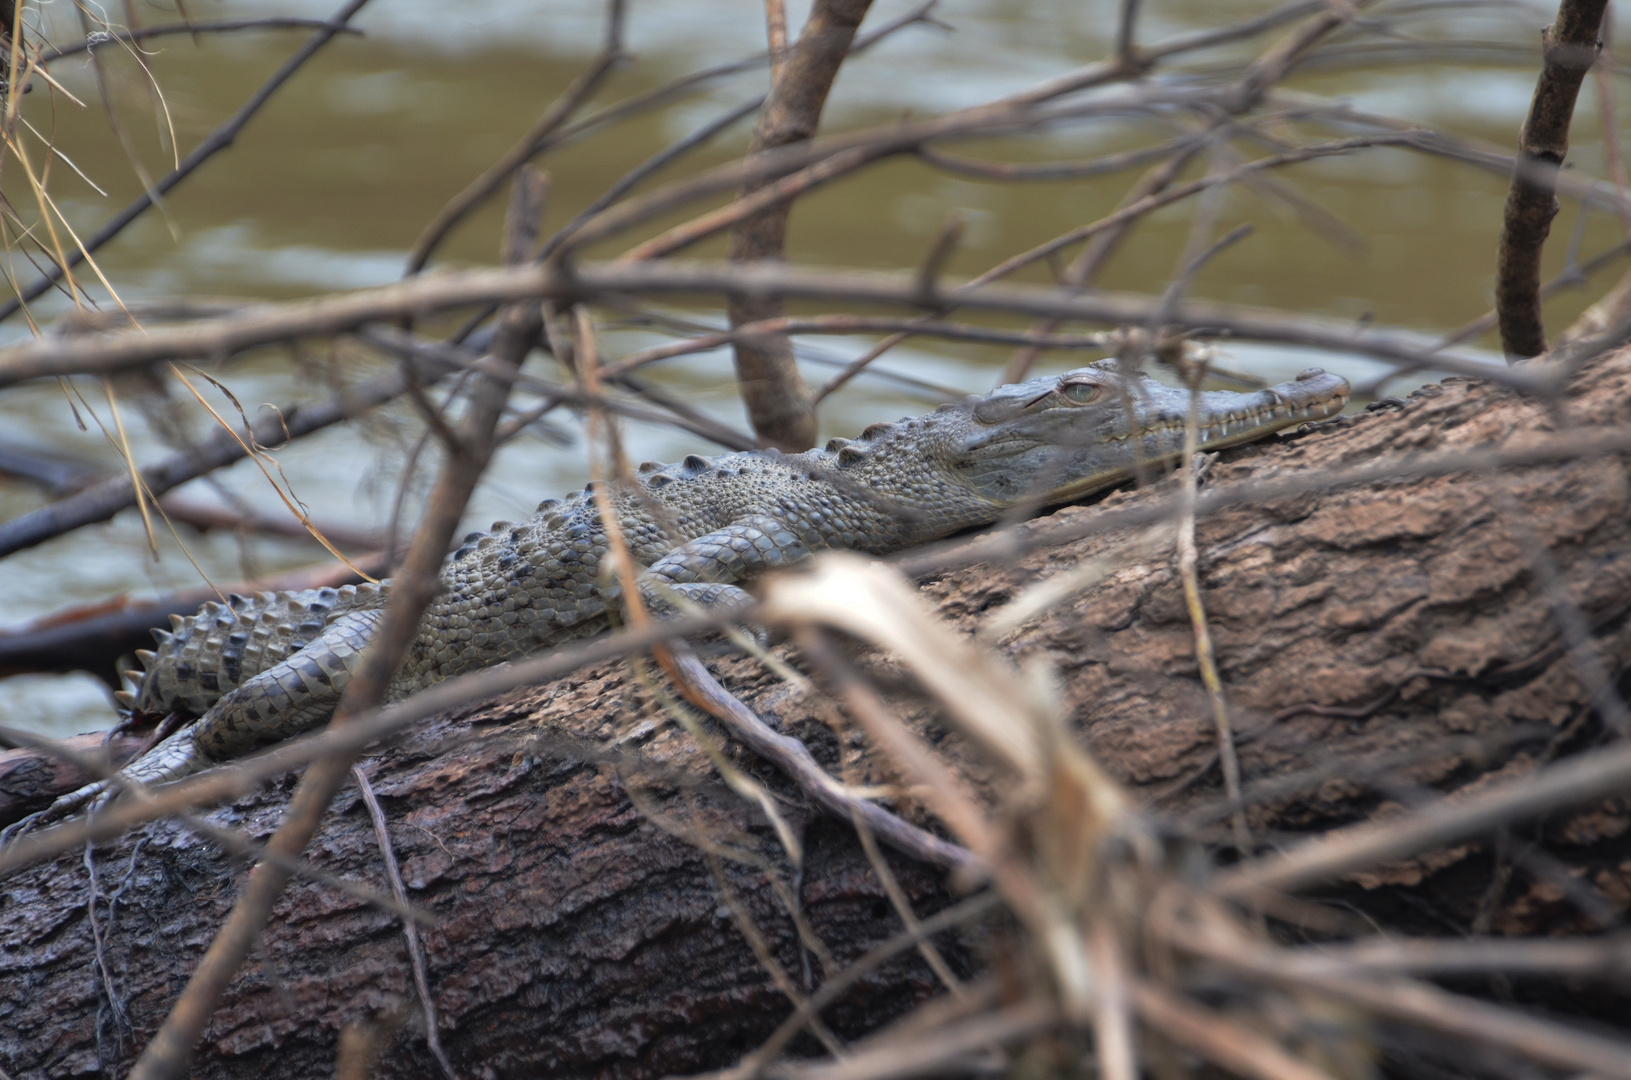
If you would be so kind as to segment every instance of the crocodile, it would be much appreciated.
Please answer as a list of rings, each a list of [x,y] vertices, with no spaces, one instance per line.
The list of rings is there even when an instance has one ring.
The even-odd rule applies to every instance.
[[[795,564],[824,549],[846,549],[882,555],[996,521],[1017,506],[1062,504],[1099,491],[1180,456],[1193,394],[1103,361],[1064,374],[1011,384],[916,417],[869,426],[856,440],[838,439],[802,454],[750,451],[710,459],[692,454],[674,466],[648,462],[606,492],[632,557],[644,568],[637,579],[648,603],[670,611],[678,596],[708,607],[751,603],[742,585],[764,571]],[[138,654],[144,667],[122,697],[137,718],[195,717],[121,772],[124,781],[158,783],[319,725],[331,715],[383,613],[392,585],[380,584],[230,597],[155,633],[159,648]],[[393,701],[448,678],[601,632],[622,600],[617,580],[603,571],[609,546],[592,486],[561,500],[545,500],[530,521],[470,533],[444,563],[442,590],[430,604],[387,696]],[[1313,367],[1286,383],[1252,393],[1209,391],[1193,395],[1202,451],[1234,446],[1342,411],[1350,393],[1346,380]],[[60,799],[51,811],[66,812],[112,794],[107,780]]]

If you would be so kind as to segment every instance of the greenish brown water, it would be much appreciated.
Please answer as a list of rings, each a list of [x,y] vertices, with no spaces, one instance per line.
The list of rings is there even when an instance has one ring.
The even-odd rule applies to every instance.
[[[339,38],[288,84],[240,138],[98,256],[99,267],[125,301],[180,295],[287,298],[394,281],[423,223],[524,131],[592,57],[600,34],[598,4],[373,2],[360,22],[368,36]],[[1200,296],[1435,332],[1451,329],[1488,308],[1504,178],[1399,150],[1297,165],[1275,176],[1350,230],[1356,247],[1333,244],[1251,189],[1233,189],[1220,205],[1217,233],[1250,220],[1256,231],[1201,272],[1192,290]],[[824,266],[895,267],[917,264],[949,213],[970,223],[949,271],[966,276],[1112,209],[1137,174],[1066,183],[1000,184],[950,176],[915,160],[894,160],[832,186],[799,203],[789,246],[794,259]],[[979,103],[1103,57],[1119,5],[1104,2],[957,0],[938,9],[955,32],[914,26],[846,67],[828,110],[829,131]],[[1509,43],[1512,61],[1477,65],[1429,60],[1368,71],[1322,69],[1293,77],[1290,86],[1503,145],[1511,144],[1532,87],[1542,9],[1487,4],[1445,31],[1434,23],[1403,22],[1406,33]],[[155,40],[140,66],[108,45],[101,48],[117,115],[150,174],[170,168],[169,124],[183,153],[241,104],[304,38],[303,30]],[[0,562],[0,619],[13,623],[71,604],[198,583],[199,573],[166,534],[157,563],[147,556],[138,519],[131,513]],[[355,431],[330,431],[280,452],[277,459],[317,520],[371,526],[388,517],[413,428],[406,411],[389,412]],[[734,59],[760,47],[759,5],[745,0],[633,1],[629,12],[632,61],[597,96],[603,105],[708,64]],[[76,228],[87,232],[142,188],[101,110],[89,64],[76,59],[51,70],[86,109],[39,89],[23,112],[107,197],[55,161],[48,187]],[[546,228],[560,225],[628,168],[764,88],[757,70],[550,154],[551,200]],[[113,424],[98,388],[87,386],[82,432],[63,392],[53,384],[0,393],[0,439],[115,470],[119,459],[89,413]],[[526,516],[538,499],[583,482],[584,449],[530,436],[508,446],[474,503],[472,522]],[[0,682],[0,718],[56,733],[99,726],[112,717],[100,688],[86,678],[31,677]],[[1163,210],[1141,225],[1099,281],[1106,288],[1160,291],[1187,244],[1192,206]],[[248,407],[325,393],[324,352],[262,352],[215,372]],[[917,342],[876,365],[958,393],[988,388],[1008,353],[1002,349]],[[313,544],[181,531],[202,570],[225,580],[315,561]],[[1147,137],[1120,121],[952,148],[998,161],[1088,157]],[[861,379],[823,406],[824,430],[849,435],[870,421],[929,409],[941,394],[879,376]],[[166,428],[206,431],[207,417],[180,394],[161,405],[121,385],[122,415],[141,461],[164,451]],[[657,376],[710,414],[744,427],[723,353],[678,362]],[[1314,363],[1363,379],[1378,371],[1365,361],[1239,344],[1228,349],[1230,365],[1276,379]],[[1264,3],[1146,4],[1145,41],[1268,9]],[[502,199],[467,220],[438,255],[440,265],[470,265],[494,260]],[[627,433],[635,457],[667,459],[709,447],[688,433],[635,427]],[[1601,176],[1603,154],[1590,82],[1577,115],[1572,162]],[[259,472],[242,464],[219,475],[219,488],[269,512],[279,505]],[[325,17],[327,7],[301,3],[188,5],[195,20],[272,12]],[[864,338],[810,340],[811,381],[869,346]],[[740,155],[747,129],[740,125],[682,165],[681,173]],[[43,505],[47,496],[25,484],[0,480],[0,519]],[[1619,240],[1620,224],[1598,214],[1579,233],[1587,255]],[[2,189],[27,221],[38,218],[14,161],[7,164]],[[1578,215],[1566,207],[1547,257],[1551,273],[1562,267]],[[1551,325],[1562,326],[1590,300],[1591,290],[1563,295],[1547,309]],[[614,354],[656,342],[651,333],[626,329],[607,336]],[[1196,58],[1197,65],[1255,53],[1266,39]],[[908,6],[879,0],[873,19],[886,20]],[[0,341],[28,332],[20,318],[0,329]],[[46,323],[64,304],[42,301],[35,316]],[[207,484],[191,485],[200,500],[221,496]],[[1060,354],[1046,360],[1055,369],[1081,360]],[[26,141],[37,167],[44,161],[39,141]],[[27,262],[13,255],[13,273],[29,278]]]

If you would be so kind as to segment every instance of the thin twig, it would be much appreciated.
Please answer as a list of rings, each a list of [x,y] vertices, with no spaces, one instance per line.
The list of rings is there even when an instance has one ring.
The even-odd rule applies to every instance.
[[[934,974],[954,996],[963,996],[966,992],[961,980],[953,973],[942,955],[920,930],[921,923],[898,879],[885,860],[874,835],[864,819],[852,813],[851,819],[867,858],[907,931],[918,936],[917,949]]]
[[[247,457],[251,446],[277,446],[344,421],[368,409],[402,395],[411,376],[401,371],[377,377],[319,401],[268,410],[242,434],[217,428],[191,448],[160,459],[138,470],[142,489],[157,496],[209,472]],[[0,557],[38,544],[88,524],[104,521],[135,503],[135,489],[128,477],[117,477],[98,482],[73,495],[0,523]],[[421,385],[439,380],[451,369],[426,365],[419,367],[417,377]]]
[[[0,321],[4,321],[28,303],[48,290],[68,272],[110,240],[154,204],[154,198],[165,195],[216,153],[232,145],[243,128],[281,86],[324,46],[337,35],[368,0],[348,0],[302,47],[286,61],[235,114],[216,128],[170,172],[156,181],[149,189],[82,242],[81,250],[58,262],[11,300],[0,306]]]
[[[1213,880],[1213,891],[1219,896],[1248,895],[1266,888],[1292,892],[1360,869],[1400,859],[1487,833],[1501,826],[1536,817],[1556,808],[1582,804],[1622,792],[1631,778],[1631,746],[1620,745],[1546,767],[1522,778],[1486,789],[1456,801],[1440,800],[1422,809],[1394,817],[1335,830],[1285,850],[1223,871]]]
[[[1379,938],[1347,944],[1329,944],[1284,951],[1280,959],[1291,969],[1340,976],[1360,971],[1377,974],[1414,974],[1440,978],[1495,973],[1618,980],[1631,972],[1631,938],[1624,934],[1573,940],[1553,939],[1474,938],[1465,940],[1436,938]]]
[[[1105,912],[1094,920],[1087,939],[1097,982],[1093,1014],[1093,1027],[1099,1076],[1106,1080],[1138,1080],[1140,1074],[1130,1006],[1131,987],[1127,961],[1112,918]]]
[[[916,1077],[954,1075],[974,1065],[988,1065],[976,1057],[977,1052],[990,1045],[1016,1042],[1054,1029],[1062,1023],[1059,1007],[1051,1001],[1031,997],[993,1013],[980,1014],[944,1029],[884,1042],[837,1063],[787,1065],[768,1072],[774,1080],[911,1080]],[[989,1067],[979,1067],[977,1073],[986,1073]]]
[[[561,142],[668,102],[682,93],[699,89],[713,80],[750,69],[766,62],[767,54],[760,55],[697,72],[609,107],[561,130],[553,141]],[[918,5],[855,40],[849,55],[857,56],[900,30],[918,24],[939,25],[930,14],[939,0],[923,0]],[[682,153],[717,133],[708,126],[652,158],[615,183],[611,190],[621,188],[618,198],[647,174]],[[587,210],[557,232],[544,246],[544,257],[551,255],[574,234],[581,225],[617,199],[597,199],[592,212]],[[761,96],[724,115],[731,122],[762,107],[766,96]]]
[[[771,59],[771,80],[773,84],[780,80],[786,64],[788,48],[788,30],[785,0],[765,0],[768,53]]]
[[[227,357],[258,344],[345,331],[366,323],[385,322],[465,305],[533,298],[571,302],[600,296],[740,293],[802,299],[914,306],[918,293],[916,275],[855,270],[810,269],[777,263],[735,264],[659,260],[636,263],[624,262],[456,271],[299,303],[257,305],[236,315],[70,340],[36,339],[0,350],[0,389],[28,379],[74,374],[112,374],[163,359]],[[1401,367],[1422,367],[1485,378],[1534,393],[1556,389],[1546,367],[1514,369],[1435,351],[1425,334],[1355,327],[1351,323],[1190,299],[1173,308],[1166,321],[1176,327],[1374,357]],[[1105,292],[1086,294],[1031,286],[969,283],[943,286],[941,294],[948,305],[974,311],[998,311],[1036,318],[1052,317],[1105,325],[1148,324],[1159,302],[1145,295]]]
[[[1263,981],[1304,987],[1362,1007],[1377,1016],[1450,1034],[1474,1045],[1498,1047],[1550,1066],[1624,1080],[1631,1077],[1631,1043],[1533,1016],[1518,1010],[1454,994],[1412,979],[1356,976],[1351,971],[1335,974],[1317,973],[1279,964],[1281,950],[1247,941],[1242,937],[1179,931],[1177,942],[1227,969]]]
[[[1140,980],[1134,982],[1131,997],[1141,1018],[1152,1027],[1230,1071],[1255,1080],[1333,1080],[1329,1075],[1288,1054],[1276,1043],[1206,1010],[1151,982]]]
[[[418,632],[421,615],[439,588],[442,562],[471,493],[491,455],[494,432],[512,384],[502,377],[487,377],[473,389],[458,441],[447,448],[448,456],[401,571],[396,575],[387,609],[350,680],[329,727],[342,730],[358,714],[373,710],[384,698],[400,662]],[[217,1002],[264,928],[274,902],[289,878],[287,871],[265,859],[254,867],[240,897],[174,1006],[132,1069],[131,1080],[168,1080],[181,1076]],[[301,780],[267,849],[288,858],[298,857],[320,826],[327,807],[343,783],[354,758],[346,754],[317,761]],[[508,314],[494,354],[513,371],[523,361],[540,331],[536,304],[518,304]],[[524,173],[517,183],[516,203],[530,199],[535,180]]]
[[[451,199],[424,228],[410,252],[405,274],[411,276],[419,273],[451,230],[495,192],[521,167],[541,151],[549,137],[564,125],[588,100],[624,58],[622,36],[625,0],[608,0],[606,41],[599,55],[551,106],[534,126],[496,162]]]
[[[425,954],[414,920],[404,920],[403,927],[414,980],[423,1009],[427,1044],[447,1080],[457,1080],[456,1074],[441,1044],[439,1033],[439,1021],[434,997],[429,986]],[[360,765],[353,765],[352,774],[373,824],[392,893],[405,905],[408,901],[389,832],[388,822],[366,773]]]
[[[100,31],[79,42],[42,49],[39,59],[40,64],[49,64],[57,60],[89,52],[114,42],[130,44],[151,38],[181,34],[195,35],[266,29],[331,29],[339,33],[362,36],[364,31],[335,20],[287,17],[257,18],[196,22],[132,28],[118,31]]]
[[[785,1019],[763,1044],[744,1058],[738,1067],[721,1074],[720,1080],[755,1080],[804,1027],[808,1020],[838,1000],[844,992],[868,974],[907,949],[926,941],[935,934],[978,918],[1001,905],[996,892],[986,891],[934,914],[890,938],[838,972],[831,974],[816,993],[810,996],[792,1015]]]
[[[735,107],[654,155],[622,176],[580,211],[543,244],[537,257],[538,261],[547,260],[562,243],[584,222],[615,202],[648,178],[691,151],[705,145],[717,135],[758,110],[764,102],[764,97],[760,96]]]
[[[177,809],[174,814],[186,827],[233,855],[274,861],[288,873],[323,885],[401,918],[406,922],[433,922],[433,917],[403,900],[382,894],[361,884],[327,872],[298,857],[288,857],[270,851],[240,831],[219,826],[200,815]],[[127,801],[140,805],[153,797],[148,789],[125,781],[102,755],[80,753],[65,741],[51,739],[18,729],[0,726],[0,736],[8,743],[29,748],[71,764],[87,776],[112,782],[115,789],[127,793]]]
[[[822,769],[800,740],[774,731],[718,683],[696,656],[675,650],[672,661],[679,674],[677,682],[690,700],[716,717],[739,740],[790,776],[812,800],[841,819],[860,815],[880,838],[898,850],[930,863],[951,867],[968,866],[976,860],[968,851],[913,826],[883,808],[855,796]]]
[[[1242,858],[1249,856],[1254,847],[1244,810],[1240,805],[1241,776],[1227,698],[1216,663],[1212,639],[1200,589],[1198,571],[1199,555],[1195,537],[1195,505],[1198,492],[1197,452],[1199,444],[1200,387],[1204,372],[1204,366],[1191,373],[1189,399],[1180,464],[1181,494],[1177,533],[1178,567],[1194,637],[1197,666],[1212,709],[1227,797],[1237,808],[1232,818],[1236,848]],[[1171,307],[1193,276],[1209,259],[1249,233],[1250,225],[1242,225],[1190,260],[1163,297],[1163,310]],[[1158,334],[1161,326],[1157,321],[1152,330]]]
[[[1137,219],[1129,218],[1092,236],[1060,277],[1059,285],[1067,288],[1080,289],[1090,286]],[[1165,190],[1204,144],[1201,136],[1190,136],[1191,143],[1145,173],[1121,201],[1118,211]],[[1045,345],[1026,343],[1010,356],[999,382],[1005,384],[1024,381]],[[1058,329],[1060,319],[1044,319],[1031,327],[1031,333],[1051,335]]]

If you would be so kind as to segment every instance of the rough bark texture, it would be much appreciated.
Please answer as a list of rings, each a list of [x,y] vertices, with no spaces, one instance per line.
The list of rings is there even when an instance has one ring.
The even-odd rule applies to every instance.
[[[370,761],[413,901],[440,917],[425,937],[444,1042],[462,1075],[644,1078],[726,1064],[756,1043],[789,1008],[730,920],[699,836],[788,872],[763,818],[717,786],[686,737],[654,724],[649,695],[622,665],[607,666],[432,724]],[[1616,677],[1631,668],[1631,520],[1625,459],[1614,457],[1516,471],[1391,483],[1225,511],[1201,522],[1202,582],[1218,658],[1235,712],[1247,785],[1325,769],[1303,791],[1254,804],[1250,822],[1261,842],[1394,811],[1411,789],[1473,790],[1605,739],[1525,551],[1543,548],[1594,631],[1594,647]],[[87,872],[77,855],[22,872],[0,885],[0,1066],[22,1079],[122,1068],[154,1029],[230,902],[242,872],[175,827],[159,826],[98,854],[100,886],[119,903],[96,907],[112,984],[132,1025],[126,1031],[108,1007],[86,917]],[[1092,752],[1137,792],[1178,816],[1216,802],[1215,772],[1170,792],[1206,766],[1215,744],[1174,562],[1166,553],[1125,568],[1011,634],[1004,644],[1015,656],[1045,652],[1062,671],[1066,706]],[[331,1068],[338,1028],[371,1013],[409,1012],[384,1059],[386,1076],[430,1076],[399,929],[391,918],[320,886],[296,883],[280,900],[264,946],[233,985],[197,1059],[197,1075],[315,1076]],[[1225,455],[1208,483],[1291,473],[1411,450],[1521,445],[1557,425],[1631,424],[1631,350],[1592,365],[1560,418],[1494,387],[1455,379],[1420,391],[1407,402]],[[1381,921],[1416,932],[1568,933],[1585,927],[1578,908],[1528,863],[1509,875],[1493,844],[1471,843],[1358,875],[1336,891]],[[899,927],[846,826],[803,813],[784,782],[737,756],[784,796],[809,850],[800,899],[818,933],[842,961]],[[1622,798],[1562,813],[1512,838],[1508,851],[1533,841],[1612,911],[1631,909],[1631,809]],[[1031,554],[1009,568],[976,567],[938,577],[924,589],[953,623],[969,629],[1032,581],[1070,568],[1121,539],[1106,535]],[[811,704],[747,660],[718,662],[725,684],[834,767],[841,752],[863,772],[887,773],[824,727]],[[911,957],[868,980],[828,1017],[842,1035],[873,1026],[933,991],[933,978]],[[377,844],[354,790],[346,792],[309,854],[321,867],[383,887]],[[790,922],[759,869],[719,860],[782,966],[798,981],[802,963]],[[265,837],[287,796],[287,784],[217,814]],[[1546,1003],[1624,1026],[1625,995],[1596,989],[1576,1000],[1556,993]],[[944,902],[936,872],[895,861],[921,911]],[[924,707],[897,685],[903,711],[927,725]],[[955,964],[976,963],[977,947],[949,941]],[[886,658],[862,657],[884,679],[895,670]]]
[[[659,1076],[722,1064],[768,1034],[788,1006],[735,927],[703,851],[656,826],[632,804],[615,769],[588,745],[648,731],[649,698],[625,684],[622,672],[605,671],[559,682],[417,734],[366,766],[386,811],[410,899],[439,916],[423,935],[446,1048],[462,1076]],[[160,826],[98,854],[103,901],[96,909],[112,981],[132,1028],[124,1031],[108,1007],[86,918],[88,874],[76,855],[6,881],[0,900],[0,1066],[17,1079],[122,1072],[159,1023],[234,898],[245,872],[178,828]],[[296,880],[278,900],[266,938],[227,992],[195,1061],[195,1076],[312,1077],[332,1072],[337,1032],[347,1023],[406,1011],[408,1022],[384,1060],[385,1076],[437,1075],[426,1051],[399,921],[346,896]],[[805,832],[808,877],[801,899],[818,933],[843,961],[900,928],[879,885],[842,826],[817,818]],[[677,786],[644,792],[659,821],[707,836],[724,849],[758,851],[785,880],[788,872],[762,819],[710,783],[671,729],[648,740],[643,757],[669,757]],[[386,888],[377,841],[354,786],[343,791],[307,856],[324,869]],[[915,958],[882,971],[832,1019],[834,1028],[855,1034],[930,994],[933,979]],[[756,870],[722,859],[718,863],[784,968],[800,979],[801,961],[789,918]],[[287,784],[217,815],[265,840],[293,785]],[[935,897],[938,875],[901,862],[897,868],[917,898]],[[579,748],[556,735],[593,707],[603,719]],[[118,892],[114,917],[104,898]]]

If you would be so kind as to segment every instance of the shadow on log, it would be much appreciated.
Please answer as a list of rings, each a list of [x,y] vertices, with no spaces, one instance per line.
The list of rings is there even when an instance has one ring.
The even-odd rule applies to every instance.
[[[443,1042],[461,1076],[655,1077],[732,1064],[790,1011],[787,1000],[731,920],[733,901],[747,911],[792,984],[827,973],[804,953],[771,878],[786,883],[839,965],[900,928],[849,827],[806,812],[791,787],[740,752],[735,760],[777,791],[808,852],[797,880],[760,813],[729,794],[623,665],[608,665],[424,726],[365,764],[385,808],[411,900],[438,918],[424,933]],[[1575,662],[1588,653],[1614,679],[1631,668],[1631,496],[1621,455],[1495,472],[1408,479],[1224,510],[1200,522],[1204,598],[1235,720],[1254,836],[1266,845],[1397,810],[1420,798],[1477,789],[1614,738]],[[79,856],[24,870],[0,885],[0,1066],[18,1079],[123,1070],[157,1025],[229,905],[244,871],[178,827],[160,824],[97,853],[102,966],[86,919],[90,880]],[[1091,752],[1158,812],[1201,839],[1226,842],[1213,758],[1217,747],[1173,557],[1145,554],[1009,632],[1000,645],[1015,656],[1047,655],[1060,671],[1067,707]],[[232,986],[201,1047],[195,1075],[313,1076],[331,1070],[341,1027],[371,1017],[409,1015],[383,1057],[383,1076],[433,1076],[398,922],[320,885],[298,882],[283,895],[257,957]],[[1614,798],[1482,841],[1356,874],[1327,895],[1385,926],[1429,935],[1582,933],[1631,909],[1631,807]],[[1298,476],[1404,452],[1526,446],[1558,428],[1631,425],[1631,351],[1593,363],[1559,414],[1487,385],[1451,379],[1401,403],[1228,454],[1211,469],[1209,485]],[[1125,544],[1112,534],[1038,550],[1009,565],[946,572],[924,586],[948,619],[972,633],[1025,587]],[[840,754],[875,781],[892,777],[826,728],[814,704],[748,660],[712,664],[730,690],[836,770]],[[915,955],[873,974],[826,1016],[840,1038],[870,1030],[937,990]],[[342,795],[308,857],[322,869],[384,887],[378,843],[355,789]],[[1626,1028],[1623,992],[1525,998],[1516,998]],[[289,793],[287,782],[215,815],[264,839]],[[948,903],[940,873],[891,858],[920,912]],[[943,937],[954,966],[979,964],[977,937]],[[1043,532],[1099,511],[1079,506],[1022,527]],[[1383,1034],[1384,1063],[1407,1069],[1411,1043]],[[1558,632],[1572,611],[1591,635],[1584,654]],[[897,686],[897,705],[925,730],[930,718],[909,689]],[[1101,506],[1134,506],[1160,492],[1119,492]],[[882,681],[893,671],[886,657],[860,657]]]

